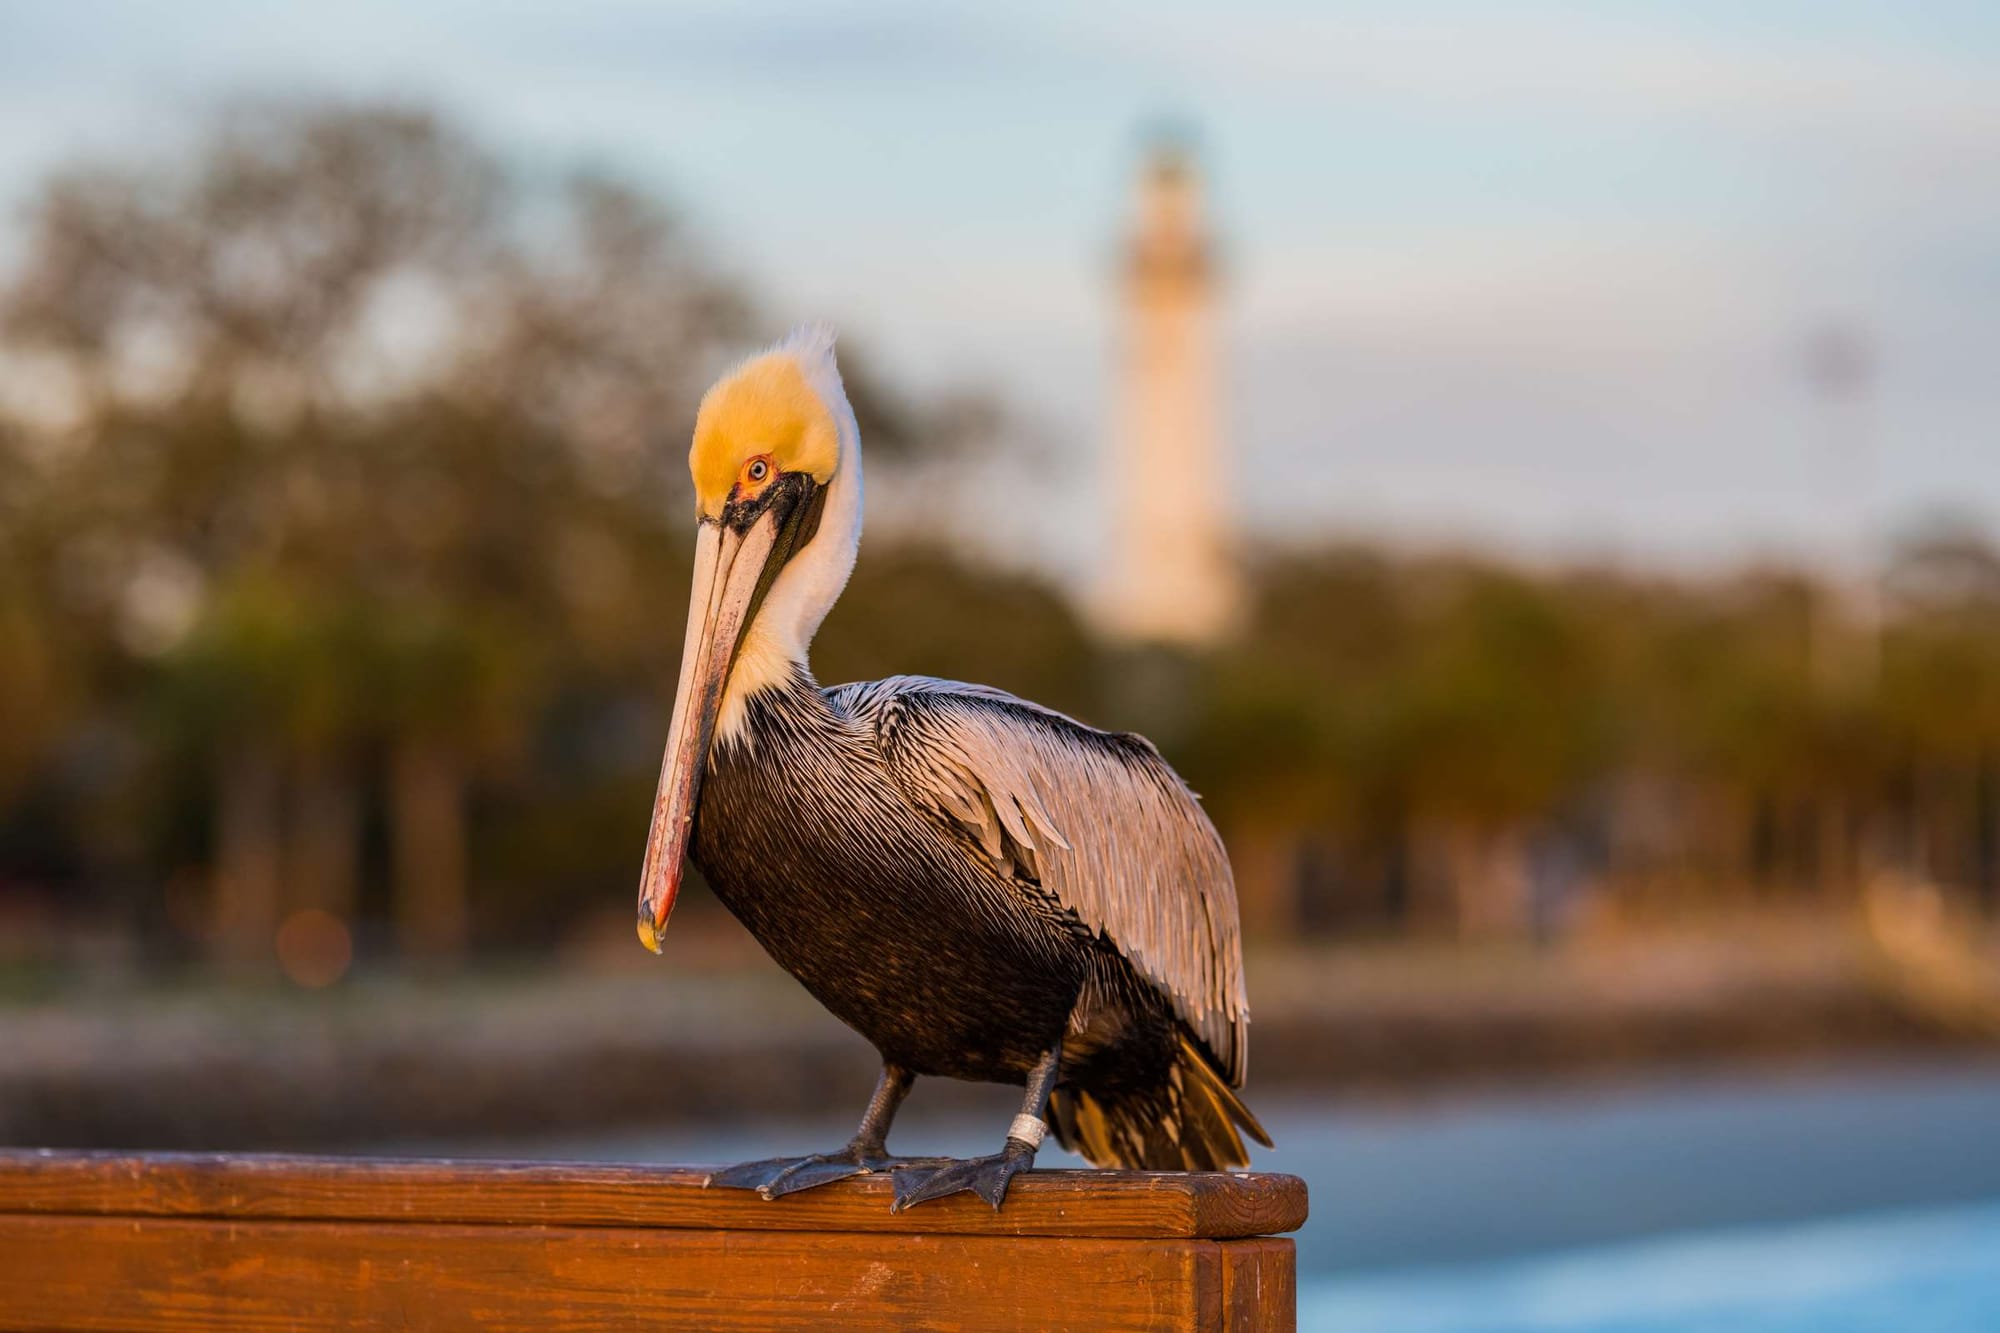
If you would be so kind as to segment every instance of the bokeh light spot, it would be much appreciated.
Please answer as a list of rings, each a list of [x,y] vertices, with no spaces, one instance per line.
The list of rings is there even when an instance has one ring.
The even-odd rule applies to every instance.
[[[348,926],[339,918],[321,909],[310,908],[297,911],[286,918],[277,933],[276,948],[280,964],[287,977],[298,986],[315,989],[331,986],[344,976],[352,962],[352,938]]]

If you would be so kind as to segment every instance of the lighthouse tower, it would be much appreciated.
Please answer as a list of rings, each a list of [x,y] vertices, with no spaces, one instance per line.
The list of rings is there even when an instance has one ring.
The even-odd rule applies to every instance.
[[[1121,640],[1198,647],[1217,638],[1236,613],[1239,593],[1232,555],[1224,463],[1218,426],[1220,386],[1213,325],[1216,278],[1210,243],[1202,224],[1200,180],[1185,149],[1169,145],[1152,150],[1141,172],[1135,226],[1122,267],[1122,326],[1117,356],[1115,417],[1107,491],[1111,507],[1112,546],[1105,566],[1100,619],[1105,632]]]

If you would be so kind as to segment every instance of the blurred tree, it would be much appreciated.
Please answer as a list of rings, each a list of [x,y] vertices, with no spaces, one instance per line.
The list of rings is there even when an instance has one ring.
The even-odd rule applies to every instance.
[[[1301,858],[1270,844],[1303,825],[1346,849],[1336,860],[1366,871],[1380,889],[1377,905],[1361,910],[1401,923],[1417,910],[1417,863],[1431,847],[1447,862],[1441,876],[1453,894],[1452,918],[1470,929],[1498,913],[1508,925],[1525,910],[1525,899],[1507,907],[1505,886],[1522,879],[1523,829],[1559,811],[1609,766],[1612,744],[1610,685],[1590,625],[1577,618],[1562,590],[1497,567],[1453,559],[1394,564],[1375,553],[1352,551],[1286,558],[1263,569],[1249,630],[1214,666],[1214,688],[1186,761],[1249,868],[1242,891],[1252,914],[1279,930],[1293,905],[1282,882]],[[1320,896],[1340,890],[1322,882]]]
[[[358,763],[367,746],[385,746],[404,941],[422,953],[455,953],[466,931],[463,789],[467,767],[525,714],[534,659],[574,612],[615,630],[547,554],[618,508],[622,530],[660,523],[684,485],[655,432],[683,428],[719,342],[739,331],[740,302],[698,269],[658,209],[604,181],[578,181],[547,202],[516,189],[483,153],[426,115],[394,109],[255,105],[224,116],[188,163],[71,171],[51,182],[34,213],[24,263],[6,301],[8,334],[70,388],[74,440],[48,471],[59,581],[107,674],[172,650],[163,700],[206,738],[216,768],[216,942],[231,957],[267,954],[286,863],[305,902],[351,909],[359,830]],[[295,849],[283,853],[288,784]]]
[[[44,396],[35,449],[0,437],[0,480],[30,513],[0,551],[0,679],[13,703],[53,719],[40,685],[69,678],[102,723],[139,734],[138,698],[150,699],[156,758],[199,755],[214,784],[205,846],[214,888],[209,936],[218,954],[248,967],[268,959],[275,922],[306,905],[347,917],[361,908],[371,790],[380,792],[397,938],[409,956],[454,958],[470,935],[474,788],[541,790],[522,770],[550,759],[548,708],[568,727],[656,708],[676,672],[690,535],[684,440],[702,387],[749,334],[748,303],[695,252],[656,201],[601,176],[526,184],[434,116],[391,107],[246,102],[220,115],[184,156],[62,171],[41,192],[1,308],[8,355],[32,366]],[[890,474],[991,426],[975,399],[923,405],[899,398],[850,353],[842,360],[872,451]],[[0,783],[39,763],[41,732],[23,724],[0,743]],[[619,751],[614,761],[645,773],[659,762]]]
[[[702,386],[747,339],[753,313],[650,198],[602,177],[529,185],[429,115],[381,108],[253,103],[222,116],[180,157],[62,172],[39,194],[0,305],[12,414],[0,413],[0,838],[110,894],[206,868],[212,891],[205,933],[219,957],[263,967],[277,922],[300,907],[389,919],[405,954],[449,961],[474,940],[545,942],[595,897],[628,892],[677,663],[690,544],[684,441]],[[1136,662],[1096,644],[1058,591],[968,543],[965,505],[1009,434],[983,399],[906,399],[847,348],[842,368],[871,453],[873,540],[816,645],[815,666],[829,683],[905,670],[991,683],[1109,726],[1146,725],[1203,794],[1232,848],[1250,929],[1530,929],[1543,860],[1578,868],[1623,903],[1672,909],[1745,894],[1816,900],[1889,864],[2000,906],[2000,553],[1974,528],[1935,523],[1905,544],[1890,575],[1879,673],[1814,674],[1810,639],[1859,611],[1794,571],[1753,569],[1685,579],[1334,546],[1264,553],[1243,633],[1214,653]]]
[[[1032,577],[968,565],[962,556],[940,548],[877,543],[864,550],[851,582],[814,643],[814,669],[827,684],[904,673],[985,683],[1084,717],[1096,716],[1093,647],[1073,609],[1051,587]]]
[[[1903,544],[1887,578],[1891,616],[1882,662],[1881,710],[1900,821],[1895,841],[1904,865],[1929,879],[1966,884],[1980,910],[1990,916],[2000,910],[2000,552],[1982,534],[1960,522],[1945,522]]]
[[[215,784],[213,842],[213,907],[208,939],[218,959],[237,970],[265,966],[280,918],[283,867],[283,742],[294,723],[305,720],[313,688],[308,682],[315,645],[314,608],[277,579],[246,574],[219,588],[198,623],[167,658],[160,696],[169,723],[210,756]]]
[[[38,581],[31,566],[27,539],[36,498],[16,434],[0,422],[0,810],[41,760],[61,721],[59,667],[50,637],[52,629],[37,598]]]
[[[1404,851],[1409,793],[1402,787],[1390,738],[1400,719],[1395,681],[1408,652],[1409,626],[1395,567],[1379,555],[1357,549],[1285,554],[1267,561],[1254,572],[1255,601],[1242,634],[1207,666],[1187,738],[1173,755],[1211,810],[1233,852],[1246,930],[1273,937],[1295,931],[1305,921],[1323,927],[1349,916],[1403,923],[1408,903],[1396,897],[1404,882],[1386,867]],[[1386,900],[1347,912],[1344,890],[1366,874],[1357,867],[1366,861],[1382,865]],[[1338,882],[1304,872],[1313,849],[1330,841],[1343,846],[1349,872]]]
[[[1607,692],[1588,628],[1577,622],[1558,590],[1508,571],[1470,567],[1443,569],[1427,618],[1435,618],[1406,677],[1402,726],[1416,815],[1440,828],[1460,930],[1524,930],[1528,912],[1525,830],[1555,812],[1600,775],[1607,764]]]

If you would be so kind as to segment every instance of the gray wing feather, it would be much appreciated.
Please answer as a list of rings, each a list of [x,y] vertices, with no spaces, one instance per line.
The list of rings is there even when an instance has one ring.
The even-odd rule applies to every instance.
[[[835,708],[872,725],[888,768],[907,797],[951,826],[1005,871],[1035,882],[1111,942],[1170,999],[1175,1011],[1215,1056],[1233,1085],[1241,1086],[1247,1059],[1247,1010],[1235,889],[1226,851],[1195,796],[1148,742],[1136,736],[1105,733],[999,690],[928,678],[901,676],[826,691]]]

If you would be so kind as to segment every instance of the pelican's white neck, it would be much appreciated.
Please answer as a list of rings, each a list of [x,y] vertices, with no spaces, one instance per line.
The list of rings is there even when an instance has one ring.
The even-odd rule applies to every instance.
[[[763,689],[784,686],[800,671],[809,672],[809,651],[813,637],[842,592],[855,565],[862,526],[864,488],[858,428],[835,373],[829,400],[834,403],[840,438],[840,460],[827,488],[821,519],[815,535],[778,575],[743,639],[719,708],[715,733],[717,744],[741,735],[747,700]]]

